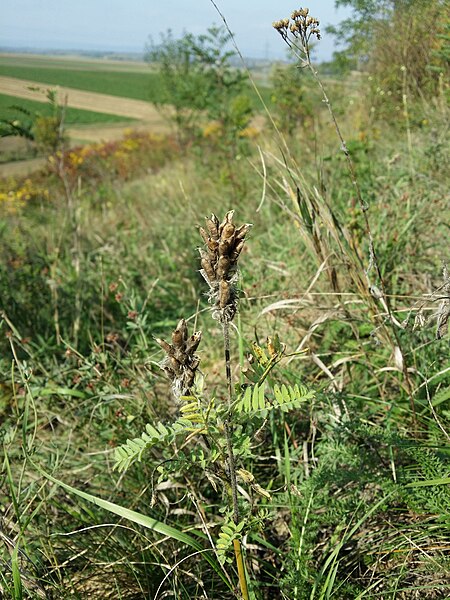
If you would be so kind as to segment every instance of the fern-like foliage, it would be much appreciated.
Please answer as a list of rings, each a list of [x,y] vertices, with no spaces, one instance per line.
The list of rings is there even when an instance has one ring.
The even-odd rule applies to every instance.
[[[245,521],[241,521],[237,526],[231,519],[225,522],[222,526],[216,544],[217,555],[222,564],[226,562],[232,562],[232,559],[228,555],[235,539],[239,539],[241,536],[241,532],[245,524]]]
[[[280,386],[276,385],[273,388],[273,396],[268,399],[265,395],[265,384],[263,383],[247,387],[244,393],[238,399],[234,408],[238,414],[243,413],[250,415],[254,415],[258,414],[263,417],[267,416],[269,411],[276,409],[286,412],[299,408],[305,401],[314,398],[314,392],[296,384],[293,386],[287,386],[284,384]]]
[[[155,427],[148,423],[140,437],[129,440],[124,444],[115,449],[115,463],[114,468],[120,472],[125,471],[133,462],[141,460],[144,452],[148,449],[158,444],[172,442],[174,438],[180,435],[186,435],[193,432],[201,432],[204,428],[202,423],[194,423],[187,418],[181,417],[170,426],[159,423]]]
[[[155,426],[147,424],[144,431],[140,437],[129,440],[124,444],[115,449],[115,462],[114,469],[120,472],[125,471],[134,461],[141,461],[143,453],[148,449],[156,445],[166,444],[170,443],[178,436],[184,435],[186,438],[188,434],[195,435],[205,430],[206,421],[203,410],[199,399],[194,396],[181,396],[180,399],[181,404],[179,408],[181,415],[172,425],[165,425],[160,422]],[[208,406],[207,415],[211,407]]]

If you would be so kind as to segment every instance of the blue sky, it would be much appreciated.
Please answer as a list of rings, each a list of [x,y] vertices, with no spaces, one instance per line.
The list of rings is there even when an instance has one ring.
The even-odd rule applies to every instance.
[[[18,47],[40,49],[74,49],[95,50],[142,51],[150,34],[157,41],[159,33],[171,28],[176,36],[186,31],[196,34],[204,32],[209,25],[220,23],[220,19],[210,0],[2,0],[0,42],[0,47]],[[293,0],[216,0],[236,38],[239,47],[244,56],[253,57],[281,58],[285,56],[285,48],[280,38],[271,26],[272,21],[288,16],[294,9],[301,7]],[[322,25],[335,24],[349,15],[348,9],[334,10],[334,0],[311,0],[302,6],[309,6],[312,15],[320,19]],[[333,50],[333,39],[325,34],[317,49],[317,57],[321,60],[329,60]]]

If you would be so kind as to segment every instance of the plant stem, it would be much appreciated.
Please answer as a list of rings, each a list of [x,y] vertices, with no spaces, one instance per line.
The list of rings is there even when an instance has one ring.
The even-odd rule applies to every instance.
[[[244,600],[249,600],[248,588],[247,585],[245,569],[244,562],[240,540],[234,538],[233,542],[238,573],[239,579],[242,595]]]
[[[229,330],[229,322],[226,318],[223,322],[223,328],[225,363],[228,397],[228,412],[224,425],[227,447],[229,474],[229,479],[233,508],[233,519],[236,526],[239,522],[239,510],[237,492],[237,484],[235,460],[232,443],[232,432],[231,409],[233,390],[231,372],[230,345]],[[241,593],[244,600],[249,600],[247,582],[241,543],[239,539],[234,539],[233,543]]]
[[[236,525],[239,523],[239,511],[237,495],[237,483],[235,461],[232,443],[232,428],[231,415],[232,393],[233,395],[232,387],[230,349],[229,328],[229,321],[224,319],[223,326],[224,347],[226,375],[228,395],[228,412],[224,425],[227,447],[229,474],[229,480],[231,488],[231,492],[233,508],[233,519]]]

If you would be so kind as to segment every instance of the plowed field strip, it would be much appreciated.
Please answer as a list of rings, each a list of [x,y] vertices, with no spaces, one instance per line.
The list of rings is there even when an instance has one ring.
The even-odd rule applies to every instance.
[[[66,87],[58,88],[60,101],[67,96],[67,104],[72,107],[128,117],[144,121],[160,130],[167,128],[166,124],[159,113],[151,104],[144,101],[124,98],[110,95],[88,92]],[[43,97],[42,91],[36,90],[38,86],[40,90],[55,87],[50,84],[37,84],[31,81],[17,79],[10,77],[0,77],[0,91],[5,94],[33,100],[42,101]]]

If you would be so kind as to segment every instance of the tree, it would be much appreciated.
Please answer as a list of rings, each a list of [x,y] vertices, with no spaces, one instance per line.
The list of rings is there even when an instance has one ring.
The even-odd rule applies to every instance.
[[[251,103],[245,96],[246,76],[238,69],[232,67],[231,60],[235,53],[226,49],[230,37],[224,28],[210,27],[206,34],[196,36],[186,32],[181,39],[175,39],[170,30],[161,36],[161,43],[156,45],[151,41],[147,48],[145,58],[147,62],[156,63],[161,81],[160,99],[157,105],[161,108],[165,108],[168,115],[176,125],[182,142],[198,133],[205,121],[216,121],[225,134],[231,138],[236,138],[238,131],[247,126],[252,114]]]
[[[308,82],[308,76],[302,73],[296,64],[292,64],[285,65],[279,65],[275,66],[271,74],[272,93],[271,98],[272,103],[275,109],[274,114],[277,124],[282,131],[290,135],[294,134],[297,129],[311,120],[312,114],[312,108],[306,97],[306,88],[305,81]]]
[[[349,68],[360,68],[370,73],[375,103],[399,103],[405,93],[409,98],[420,97],[431,97],[436,93],[441,75],[448,72],[448,41],[449,7],[448,2],[439,0],[370,0],[335,0],[336,7],[346,6],[353,8],[353,15],[336,27],[329,27],[328,31],[335,35],[343,50],[335,54],[336,61],[343,58]]]

